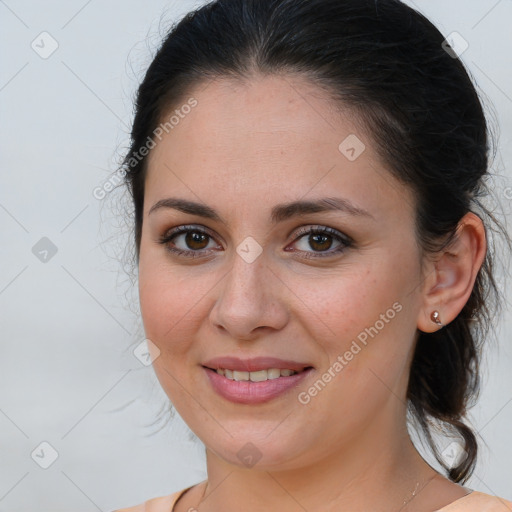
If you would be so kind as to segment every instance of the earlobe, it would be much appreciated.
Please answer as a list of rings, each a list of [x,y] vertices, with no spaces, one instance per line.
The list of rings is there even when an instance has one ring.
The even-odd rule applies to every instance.
[[[476,278],[485,258],[487,246],[484,226],[480,218],[470,211],[460,221],[453,242],[440,253],[435,265],[432,278],[428,280],[428,285],[424,290],[423,307],[418,320],[418,329],[428,333],[436,331],[445,326],[455,319],[467,302],[472,292]]]

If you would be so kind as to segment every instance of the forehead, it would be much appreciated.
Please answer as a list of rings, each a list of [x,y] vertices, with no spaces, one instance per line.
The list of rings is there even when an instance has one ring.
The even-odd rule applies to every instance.
[[[165,131],[149,155],[146,194],[157,200],[163,191],[183,191],[189,198],[192,193],[206,201],[214,190],[218,197],[252,201],[257,196],[261,202],[275,194],[295,199],[308,195],[331,195],[337,190],[357,202],[364,199],[377,203],[388,196],[390,202],[399,199],[404,200],[403,188],[384,167],[376,153],[372,142],[348,109],[343,110],[318,86],[295,76],[258,76],[252,80],[243,82],[223,79],[197,85],[169,114],[175,117],[172,128]],[[374,211],[378,215],[379,205],[375,204]],[[190,109],[184,105],[196,105]]]
[[[172,128],[174,135],[185,137],[197,147],[208,145],[215,147],[219,144],[233,151],[238,147],[241,152],[257,147],[259,142],[266,141],[265,147],[270,150],[276,146],[282,147],[287,143],[298,142],[300,137],[325,144],[329,144],[328,131],[338,139],[340,132],[340,115],[337,110],[343,110],[339,103],[335,103],[326,92],[303,77],[295,76],[256,75],[254,78],[241,80],[223,78],[199,84],[177,105],[173,106],[170,113],[187,109],[187,114],[180,116],[179,123]],[[345,108],[346,114],[341,116],[347,130],[354,131],[354,118]],[[185,106],[193,98],[197,105],[190,110]]]

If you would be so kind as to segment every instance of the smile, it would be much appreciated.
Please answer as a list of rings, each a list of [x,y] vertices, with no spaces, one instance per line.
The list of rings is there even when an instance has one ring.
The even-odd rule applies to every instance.
[[[228,368],[211,368],[203,366],[210,387],[216,394],[230,402],[241,404],[248,404],[255,405],[270,401],[280,397],[286,397],[287,393],[298,387],[314,370],[311,366],[296,370],[275,368],[262,369],[255,371],[232,370]]]

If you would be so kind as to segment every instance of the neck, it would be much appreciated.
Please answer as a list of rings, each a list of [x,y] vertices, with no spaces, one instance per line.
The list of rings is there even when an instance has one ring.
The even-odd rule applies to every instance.
[[[359,432],[357,436],[338,446],[327,446],[326,453],[314,460],[306,454],[307,462],[288,463],[287,469],[272,467],[258,468],[258,463],[250,469],[242,468],[228,463],[207,449],[207,462],[208,482],[201,508],[205,512],[221,511],[226,512],[238,511],[242,503],[244,512],[287,510],[291,511],[326,512],[344,510],[357,511],[370,510],[374,511],[405,510],[404,501],[413,502],[417,511],[418,492],[436,472],[422,459],[412,444],[407,431],[404,416],[402,428],[379,421],[372,421],[371,425]]]

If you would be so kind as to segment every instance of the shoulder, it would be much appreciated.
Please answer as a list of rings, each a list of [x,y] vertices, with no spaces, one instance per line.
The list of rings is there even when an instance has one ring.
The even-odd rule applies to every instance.
[[[512,501],[499,497],[476,491],[472,491],[471,493],[459,499],[447,506],[439,510],[438,512],[512,512]]]
[[[476,510],[483,512],[512,512],[512,501],[499,497],[476,491],[470,494],[473,496],[473,502]]]
[[[111,512],[169,512],[172,508],[178,499],[188,488],[169,495],[153,498],[135,506],[127,508],[118,509]]]

